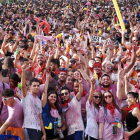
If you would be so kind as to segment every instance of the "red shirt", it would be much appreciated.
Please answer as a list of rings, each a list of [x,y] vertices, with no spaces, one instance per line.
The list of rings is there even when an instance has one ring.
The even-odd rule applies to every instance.
[[[36,77],[36,79],[40,72],[41,73],[42,71],[42,77],[41,84],[44,84],[46,80],[46,72],[45,68],[46,64],[44,63],[42,67],[38,66],[34,69],[35,77]]]

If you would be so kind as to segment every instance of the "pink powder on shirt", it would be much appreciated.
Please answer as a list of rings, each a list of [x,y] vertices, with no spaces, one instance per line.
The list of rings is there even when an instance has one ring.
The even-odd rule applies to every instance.
[[[22,127],[23,123],[24,116],[23,115],[23,108],[21,102],[18,100],[20,99],[14,98],[16,101],[16,102],[13,107],[8,106],[8,115],[9,113],[8,118],[6,121],[6,122],[10,122],[13,123],[9,126],[14,127]]]

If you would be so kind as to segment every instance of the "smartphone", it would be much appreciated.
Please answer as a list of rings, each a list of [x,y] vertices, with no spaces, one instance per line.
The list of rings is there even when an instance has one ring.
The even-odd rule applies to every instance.
[[[113,134],[117,134],[117,125],[113,125]]]

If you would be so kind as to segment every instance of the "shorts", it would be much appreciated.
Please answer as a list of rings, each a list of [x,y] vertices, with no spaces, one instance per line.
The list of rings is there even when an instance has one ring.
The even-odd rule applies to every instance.
[[[26,140],[41,140],[42,136],[42,132],[39,130],[27,128],[24,128],[23,132],[24,130],[24,135]]]
[[[60,136],[58,134],[54,135],[54,129],[45,129],[46,135],[46,140],[50,140],[58,138]]]
[[[23,132],[23,128],[19,128],[15,127],[17,128],[11,127],[10,126],[6,129],[5,133],[7,136],[7,131],[10,131],[11,134],[9,135],[12,135],[20,137],[21,140],[25,140],[24,133]]]
[[[83,131],[77,131],[73,134],[68,136],[67,139],[68,140],[83,140]]]

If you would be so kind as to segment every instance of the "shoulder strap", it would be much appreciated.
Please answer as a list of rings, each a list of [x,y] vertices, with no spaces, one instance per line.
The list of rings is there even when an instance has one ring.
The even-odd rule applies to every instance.
[[[3,91],[5,89],[5,85],[2,81],[3,85]]]
[[[3,105],[3,101],[2,101],[0,109],[0,116],[2,111]],[[3,87],[3,91],[5,89],[5,85],[2,81]]]
[[[0,116],[2,111],[3,105],[3,101],[2,101],[0,109]]]

